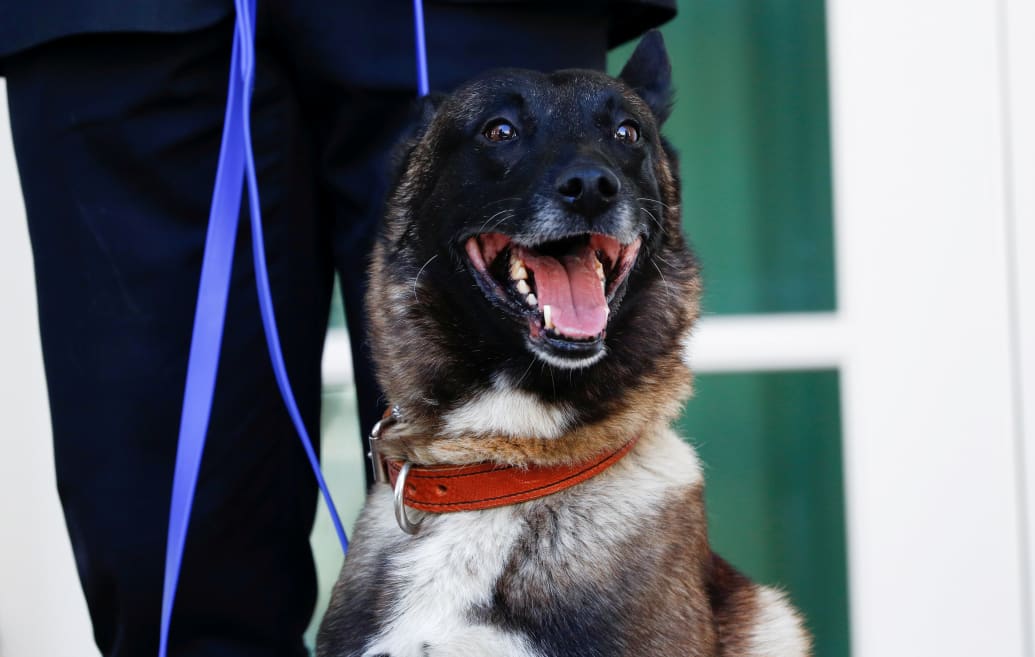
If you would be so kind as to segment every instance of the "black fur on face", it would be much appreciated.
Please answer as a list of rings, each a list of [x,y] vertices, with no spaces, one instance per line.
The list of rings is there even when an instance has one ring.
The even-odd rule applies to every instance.
[[[424,125],[404,148],[398,181],[389,200],[386,221],[375,250],[368,304],[379,379],[390,401],[415,412],[442,413],[486,389],[508,387],[532,393],[545,402],[563,402],[576,410],[581,421],[599,421],[631,390],[664,384],[668,372],[689,380],[683,361],[683,342],[696,316],[700,291],[696,264],[680,233],[678,166],[659,129],[671,105],[670,70],[660,33],[647,35],[618,79],[594,71],[564,70],[549,75],[523,70],[501,70],[472,81],[445,99],[426,101]]]

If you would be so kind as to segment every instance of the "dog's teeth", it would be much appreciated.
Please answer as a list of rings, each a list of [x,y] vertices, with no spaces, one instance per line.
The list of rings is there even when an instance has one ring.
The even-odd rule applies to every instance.
[[[605,277],[604,270],[601,262],[598,259],[594,261],[594,266],[596,273],[601,281],[604,281]]]
[[[526,301],[529,306],[534,308],[538,306],[538,300],[534,294],[531,293],[526,296]]]
[[[510,265],[510,277],[514,280],[522,281],[528,279],[528,274],[523,262],[517,258],[512,258]]]
[[[531,288],[525,280],[518,280],[516,287],[519,292],[524,295],[528,295],[531,291]]]
[[[547,304],[543,306],[542,310],[544,321],[544,325],[546,329],[553,329],[554,327],[552,320],[552,311],[551,306]]]

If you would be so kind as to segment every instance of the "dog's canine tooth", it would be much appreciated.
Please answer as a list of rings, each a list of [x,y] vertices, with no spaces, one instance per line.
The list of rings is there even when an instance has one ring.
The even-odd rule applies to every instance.
[[[532,291],[526,280],[518,280],[517,285],[517,290],[522,294],[527,295]]]
[[[605,279],[605,275],[604,271],[603,266],[599,259],[595,259],[594,267],[599,279],[603,282]]]
[[[538,300],[534,293],[529,293],[526,298],[526,302],[530,307],[534,308],[538,307]]]
[[[550,305],[547,304],[542,307],[542,311],[544,320],[544,325],[546,329],[553,329],[554,327],[551,316],[552,316],[552,310]]]

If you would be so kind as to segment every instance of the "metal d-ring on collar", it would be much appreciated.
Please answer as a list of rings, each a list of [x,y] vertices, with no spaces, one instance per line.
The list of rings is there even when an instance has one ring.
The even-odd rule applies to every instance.
[[[398,407],[393,407],[392,412],[374,425],[369,438],[370,449],[368,456],[371,460],[374,474],[375,482],[391,484],[386,462],[380,451],[381,435],[386,428],[398,422],[400,415]],[[405,504],[405,485],[407,477],[412,466],[412,462],[406,461],[402,467],[394,487],[393,496],[394,513],[398,524],[405,533],[412,535],[417,533],[422,521],[412,522],[407,514]]]
[[[403,465],[400,471],[394,488],[393,501],[395,516],[398,524],[404,532],[411,535],[415,535],[418,531],[421,523],[423,519],[415,523],[410,520],[407,514],[404,496],[406,479],[413,464],[407,460]]]

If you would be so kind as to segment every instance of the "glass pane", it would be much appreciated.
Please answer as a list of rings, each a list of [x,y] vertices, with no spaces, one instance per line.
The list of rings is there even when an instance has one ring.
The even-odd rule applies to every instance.
[[[804,615],[816,639],[816,657],[847,657],[849,653],[847,573],[838,371],[809,371],[805,372],[714,374],[698,376],[696,392],[679,424],[679,430],[697,448],[705,467],[709,528],[713,549],[753,579],[785,590]]]
[[[665,132],[680,153],[685,227],[703,262],[706,313],[747,313],[833,310],[835,302],[824,0],[679,0],[679,17],[663,29],[672,58],[677,100]],[[633,50],[631,44],[613,52],[609,64],[616,74]]]

